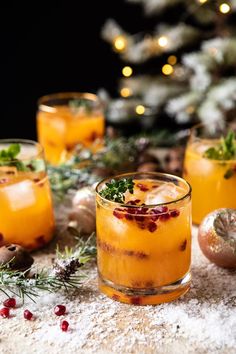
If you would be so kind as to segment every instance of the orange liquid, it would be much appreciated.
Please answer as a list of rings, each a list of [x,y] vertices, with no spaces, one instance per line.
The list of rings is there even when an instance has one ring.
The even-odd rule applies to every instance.
[[[64,162],[64,159],[69,157],[71,150],[79,143],[83,144],[86,148],[94,145],[96,149],[101,147],[101,140],[104,135],[104,118],[102,114],[94,112],[88,113],[84,110],[76,113],[67,106],[55,106],[55,112],[51,112],[39,111],[37,117],[38,140],[44,148],[46,160],[53,164],[57,164],[60,162]],[[93,144],[99,139],[100,143],[96,144]]]
[[[14,243],[19,244],[28,249],[31,250],[39,248],[43,246],[52,239],[54,231],[54,219],[52,203],[49,182],[44,172],[36,173],[19,172],[15,175],[10,175],[0,176],[0,232],[3,237],[3,240],[7,243]]]
[[[231,161],[214,161],[203,157],[204,151],[218,143],[220,141],[208,140],[203,140],[200,142],[196,142],[189,145],[186,150],[184,168],[184,173],[183,177],[189,182],[192,187],[192,207],[193,223],[200,224],[204,217],[209,213],[218,208],[236,208],[236,200],[235,196],[236,184],[236,172],[228,179],[224,177],[227,171],[235,168],[236,164],[236,159]]]
[[[189,200],[184,200],[178,204],[178,209],[173,205],[169,205],[167,214],[174,210],[178,216],[166,218],[162,216],[155,220],[156,214],[151,214],[150,208],[146,215],[131,215],[131,217],[126,215],[122,217],[126,212],[118,209],[118,218],[117,211],[112,205],[107,206],[98,197],[97,202],[97,233],[98,255],[98,268],[101,278],[111,282],[116,285],[116,288],[120,286],[132,289],[145,289],[156,288],[173,283],[184,277],[188,272],[190,267],[191,249],[191,206]],[[134,195],[128,194],[126,197],[126,204],[128,200],[140,199],[139,206],[143,203],[147,202],[146,196],[157,182],[149,180],[135,181]],[[176,294],[138,298],[139,304],[153,304],[172,300],[180,295],[177,291]],[[100,289],[109,296],[120,301],[130,303],[136,303],[133,298],[122,293],[100,284]],[[149,191],[142,191],[137,187],[137,183],[141,183],[147,187]],[[171,196],[165,196],[166,202],[171,200]],[[188,290],[185,288],[182,294]],[[180,195],[183,192],[179,189]]]

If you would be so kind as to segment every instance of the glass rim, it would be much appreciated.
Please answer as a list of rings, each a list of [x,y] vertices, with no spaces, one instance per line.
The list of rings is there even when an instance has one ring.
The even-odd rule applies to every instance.
[[[204,159],[213,163],[229,163],[235,163],[236,159],[236,155],[234,159],[224,160],[210,159],[201,155],[197,153],[195,154],[198,156],[199,156]],[[206,126],[208,126],[207,123],[199,123],[197,124],[196,124],[189,129],[190,133],[189,132],[188,145],[190,140],[194,138],[194,131],[196,131],[196,129]],[[202,137],[196,137],[196,139],[203,140],[205,139]],[[230,124],[228,123],[226,123],[225,127],[230,127]],[[210,138],[209,140],[211,140]]]
[[[51,104],[47,104],[47,101],[55,99],[61,100],[59,99],[70,99],[68,98],[75,99],[84,98],[97,103],[98,104],[98,108],[102,108],[102,102],[98,95],[94,94],[95,93],[81,92],[77,92],[74,91],[70,92],[63,92],[53,93],[46,95],[41,96],[37,101],[38,110],[51,113],[57,112],[57,108]]]
[[[26,144],[37,147],[37,151],[33,154],[28,157],[16,159],[9,160],[5,160],[4,162],[8,163],[13,163],[18,160],[23,161],[27,161],[30,159],[35,159],[44,154],[44,150],[42,145],[38,142],[33,140],[28,139],[14,138],[8,138],[4,139],[0,139],[0,145],[3,144],[10,144],[8,145],[15,144]],[[44,157],[43,158],[44,160]]]
[[[96,186],[95,190],[96,194],[99,198],[105,202],[111,203],[113,205],[118,207],[132,208],[136,208],[145,207],[150,209],[152,208],[169,205],[175,203],[177,203],[191,196],[192,188],[191,186],[184,178],[170,174],[166,173],[158,172],[128,172],[130,173],[125,173],[116,175],[112,177],[107,177],[100,181]],[[132,205],[125,203],[121,203],[109,200],[103,197],[99,194],[98,188],[103,184],[113,179],[118,179],[133,176],[135,175],[142,175],[157,176],[155,177],[162,176],[171,178],[175,178],[179,181],[181,181],[185,183],[188,188],[188,189],[187,193],[182,196],[182,197],[174,199],[172,201],[155,204],[146,204],[142,206],[140,205]]]

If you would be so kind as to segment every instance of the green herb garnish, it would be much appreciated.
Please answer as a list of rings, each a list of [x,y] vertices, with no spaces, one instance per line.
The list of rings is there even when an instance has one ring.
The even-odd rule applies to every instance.
[[[220,144],[217,145],[219,146],[209,148],[204,152],[203,157],[205,157],[209,159],[220,160],[230,160],[235,157],[236,153],[235,134],[232,130],[230,130],[225,138],[223,136],[221,139]]]
[[[19,154],[21,149],[20,144],[16,143],[17,144],[12,144],[6,149],[1,150],[0,153],[0,166],[14,166],[20,171],[25,171],[26,169],[25,165],[18,159],[17,160],[17,155]]]
[[[68,104],[70,109],[71,109],[74,114],[76,114],[81,108],[85,110],[87,113],[91,113],[92,107],[91,108],[91,103],[88,99],[82,98],[78,98],[80,99],[74,99],[70,100]]]
[[[125,199],[125,192],[128,191],[132,194],[133,194],[134,183],[132,179],[133,178],[124,178],[117,181],[117,180],[112,179],[110,183],[106,183],[106,187],[98,193],[102,196],[102,197],[108,200],[113,201],[119,203],[124,203]]]

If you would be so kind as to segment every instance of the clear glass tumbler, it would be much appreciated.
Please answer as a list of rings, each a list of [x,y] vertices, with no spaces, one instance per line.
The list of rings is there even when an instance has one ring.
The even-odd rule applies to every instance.
[[[111,179],[106,179],[100,182],[96,188],[97,220],[97,258],[99,281],[99,287],[102,292],[115,300],[131,304],[137,304],[141,305],[154,304],[171,301],[186,293],[190,286],[191,238],[191,188],[187,182],[181,178],[171,175],[160,173],[132,173],[117,176],[112,179],[117,181],[124,178],[132,178],[134,183],[134,193],[125,193],[125,203],[117,203],[103,198],[99,193]]]
[[[45,156],[47,161],[53,164],[57,164],[69,158],[71,152],[77,144],[81,144],[86,147],[93,147],[95,151],[102,146],[102,140],[104,133],[105,126],[104,119],[103,106],[100,100],[96,95],[89,93],[57,93],[41,97],[38,102],[37,125],[38,139],[45,150]]]
[[[208,125],[201,125],[201,124],[192,128],[186,150],[185,156],[183,177],[189,182],[192,188],[192,194],[193,222],[199,225],[207,214],[219,208],[236,208],[236,200],[235,196],[236,184],[236,156],[235,156],[228,160],[218,160],[205,157],[205,153],[208,149],[217,147],[221,141],[222,137],[226,137],[229,130],[236,132],[236,129],[231,126],[227,126],[223,128],[220,126],[214,128]]]
[[[54,232],[54,215],[50,187],[46,171],[43,152],[43,148],[37,142],[26,140],[6,139],[8,140],[0,140],[0,235],[2,240],[6,243],[16,243],[30,250],[38,249],[43,246],[52,239]]]

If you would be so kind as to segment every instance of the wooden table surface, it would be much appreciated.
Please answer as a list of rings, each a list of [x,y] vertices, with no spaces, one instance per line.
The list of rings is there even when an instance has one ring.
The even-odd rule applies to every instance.
[[[172,303],[155,306],[134,306],[118,303],[107,298],[98,292],[96,276],[96,265],[92,264],[87,271],[88,278],[83,286],[68,297],[64,293],[51,294],[45,293],[40,296],[35,304],[28,301],[23,305],[12,311],[12,317],[8,319],[0,318],[0,353],[4,354],[63,353],[165,353],[200,353],[215,353],[235,354],[236,350],[236,283],[235,272],[221,269],[210,263],[202,254],[198,246],[196,236],[197,230],[196,227],[193,231],[192,284],[190,291],[180,299]],[[70,331],[62,332],[59,326],[61,318],[54,315],[53,309],[56,304],[62,304],[66,305],[68,312],[65,317],[70,324]],[[49,248],[36,254],[36,262],[41,265],[50,264],[53,254]],[[26,321],[23,317],[23,312],[26,308],[32,311],[35,316],[35,321]],[[3,294],[0,301],[4,299]]]

